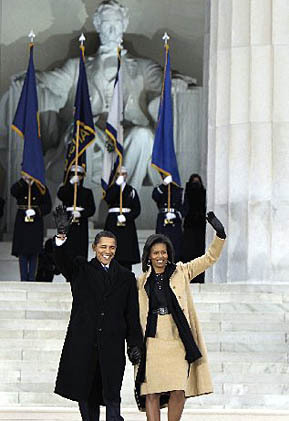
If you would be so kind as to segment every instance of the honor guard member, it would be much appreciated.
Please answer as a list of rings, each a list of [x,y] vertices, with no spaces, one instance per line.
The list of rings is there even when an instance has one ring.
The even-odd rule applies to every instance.
[[[103,231],[97,234],[92,247],[96,257],[89,261],[82,257],[71,259],[69,249],[69,232],[66,241],[67,224],[67,214],[60,205],[54,213],[58,234],[55,240],[55,260],[63,275],[70,281],[73,298],[71,314],[61,358],[56,382],[55,393],[67,398],[78,402],[82,420],[87,421],[99,421],[99,405],[106,405],[106,421],[123,421],[120,411],[120,394],[125,366],[125,340],[128,348],[128,356],[133,365],[140,362],[143,340],[139,318],[139,311],[136,280],[132,272],[121,266],[114,258],[117,247],[116,237],[111,232]]]
[[[47,187],[44,194],[42,194],[36,184],[31,178],[24,175],[19,181],[12,185],[11,190],[11,195],[16,198],[18,207],[15,221],[12,248],[12,255],[19,258],[20,273],[21,281],[35,281],[38,256],[42,249],[43,244],[44,232],[43,217],[51,212],[52,205],[49,191]],[[30,192],[30,201],[29,198],[29,190]]]
[[[179,261],[181,257],[182,229],[182,210],[183,206],[182,202],[183,190],[182,188],[172,183],[172,178],[170,175],[163,178],[163,183],[157,187],[154,188],[152,195],[153,200],[156,202],[158,209],[158,213],[156,227],[156,233],[166,235],[171,241],[174,247],[175,253],[175,260]],[[168,185],[170,185],[170,207],[168,207]]]
[[[135,220],[139,215],[141,211],[141,207],[137,191],[131,186],[126,183],[127,175],[127,171],[125,167],[121,167],[121,168],[115,183],[106,192],[105,200],[109,206],[108,213],[105,224],[105,229],[113,232],[117,239],[118,245],[115,258],[121,265],[126,267],[131,270],[132,265],[140,262],[140,256],[136,229]]]
[[[70,247],[71,255],[88,257],[88,218],[92,216],[95,212],[95,204],[93,194],[91,190],[83,186],[83,183],[85,175],[85,169],[81,166],[77,166],[77,174],[75,174],[75,167],[74,164],[71,168],[67,182],[59,188],[57,195],[62,202],[72,219],[72,223],[70,229],[70,235],[67,241]],[[74,199],[74,184],[77,183],[77,200],[75,210],[73,205]]]

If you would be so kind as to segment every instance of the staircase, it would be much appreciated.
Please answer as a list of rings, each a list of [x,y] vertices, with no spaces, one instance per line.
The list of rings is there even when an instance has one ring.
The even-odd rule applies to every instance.
[[[204,284],[206,285],[192,285],[193,296],[202,325],[207,344],[215,391],[212,395],[189,399],[186,404],[186,413],[182,420],[210,421],[225,420],[243,420],[246,413],[246,420],[289,420],[289,285]],[[64,282],[46,283],[0,282],[0,408],[0,420],[58,420],[62,419],[79,420],[75,403],[55,395],[53,391],[55,377],[68,319],[71,303],[70,285]],[[145,420],[145,415],[136,413],[133,395],[133,368],[127,364],[122,393],[122,403],[126,420]]]

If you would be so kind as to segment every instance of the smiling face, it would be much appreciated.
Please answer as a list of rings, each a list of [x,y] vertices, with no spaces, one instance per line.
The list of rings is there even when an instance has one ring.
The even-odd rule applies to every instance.
[[[149,258],[151,260],[152,266],[156,273],[160,273],[164,272],[166,265],[168,261],[168,255],[167,248],[166,244],[162,243],[157,243],[152,246],[150,251]]]
[[[92,243],[92,247],[95,253],[95,257],[96,257],[98,261],[104,265],[109,265],[111,261],[114,257],[116,252],[116,243],[114,238],[105,237],[101,237],[98,242],[97,244]]]

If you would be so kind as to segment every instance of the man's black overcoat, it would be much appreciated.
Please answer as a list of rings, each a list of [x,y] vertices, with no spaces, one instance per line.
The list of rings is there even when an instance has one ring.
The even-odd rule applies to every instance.
[[[43,216],[47,215],[51,210],[52,204],[48,188],[46,188],[45,194],[42,195],[35,183],[31,186],[31,207],[35,210],[36,214],[33,218],[35,222],[25,222],[25,208],[28,209],[28,184],[22,179],[21,179],[11,186],[11,195],[17,199],[18,210],[17,210],[14,227],[12,247],[12,255],[17,257],[20,255],[38,255],[41,251],[43,246],[44,232]]]
[[[132,264],[140,263],[140,257],[137,234],[135,220],[139,215],[141,211],[140,201],[136,190],[130,185],[126,184],[122,194],[123,204],[123,208],[130,208],[130,213],[124,213],[126,220],[125,226],[117,226],[117,217],[120,213],[108,213],[106,220],[104,229],[113,232],[117,238],[118,245],[115,257],[119,262],[126,262]],[[105,199],[109,206],[109,208],[120,208],[120,186],[114,184],[107,190]]]
[[[91,189],[86,188],[81,184],[79,184],[77,192],[77,206],[85,209],[81,212],[81,216],[78,223],[71,224],[70,229],[70,234],[68,240],[71,250],[73,254],[81,256],[88,257],[88,218],[92,216],[95,212],[95,204],[93,194]],[[69,207],[73,207],[74,191],[74,186],[68,181],[66,184],[60,187],[57,193],[58,198],[62,201],[64,206]]]
[[[89,400],[89,396],[95,396],[95,403],[104,404],[103,399],[110,401],[119,401],[121,387],[125,366],[125,339],[129,346],[142,346],[142,336],[139,318],[139,311],[136,281],[132,273],[118,264],[115,260],[112,261],[108,272],[106,272],[96,258],[88,262],[81,256],[70,261],[66,244],[55,248],[55,257],[57,265],[65,277],[71,281],[73,300],[71,314],[65,341],[62,352],[55,389],[55,393],[74,401]],[[100,366],[101,376],[98,372]]]

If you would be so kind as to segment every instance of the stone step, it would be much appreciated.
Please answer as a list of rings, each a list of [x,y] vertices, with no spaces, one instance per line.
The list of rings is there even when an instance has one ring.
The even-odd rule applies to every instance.
[[[287,284],[280,284],[276,283],[272,284],[252,284],[236,283],[214,284],[210,283],[200,284],[192,284],[192,289],[194,294],[203,291],[203,292],[221,294],[226,293],[242,295],[246,295],[249,293],[262,293],[283,295],[287,295],[287,301],[289,301],[289,279]],[[17,281],[11,282],[5,282],[2,276],[1,276],[0,289],[2,291],[18,289],[29,290],[40,290],[49,291],[50,289],[51,283],[39,282],[21,282]],[[69,283],[53,283],[53,290],[64,290],[69,289]],[[1,244],[4,244],[0,242],[0,253],[1,251]],[[16,257],[14,261],[17,261]]]
[[[289,409],[289,371],[288,367],[289,351],[289,285],[271,286],[223,285],[206,285],[192,285],[192,290],[203,329],[208,349],[215,394],[187,400],[186,409],[217,408],[254,408]],[[4,405],[70,407],[73,403],[53,394],[55,378],[68,320],[71,304],[70,284],[64,282],[51,284],[41,283],[0,282],[0,407]],[[133,393],[133,368],[127,363],[122,393],[124,407],[135,408]],[[208,419],[206,412],[203,419]],[[134,412],[135,417],[140,416]]]
[[[216,393],[188,399],[186,402],[186,409],[212,409],[219,410],[224,408],[229,409],[256,409],[264,408],[274,410],[288,410],[288,394],[284,395],[269,393],[266,394],[248,393],[241,394],[242,391],[240,385],[236,385],[235,389],[232,390],[233,394],[225,393]],[[75,406],[75,402],[62,398],[54,393],[36,392],[27,392],[22,391],[18,392],[0,392],[0,406],[13,406],[17,405],[26,406],[47,406],[56,407],[63,406],[68,407]],[[130,390],[130,400],[127,394],[122,398],[123,407],[135,409],[136,405],[133,396],[133,390]]]
[[[214,362],[210,368],[212,373],[223,373],[234,376],[238,375],[238,379],[245,375],[267,374],[272,376],[272,383],[276,375],[289,373],[289,366],[287,361],[279,362],[236,362],[225,361],[221,362]],[[0,378],[7,376],[10,376],[9,373],[13,376],[17,375],[17,373],[21,372],[26,374],[32,371],[35,375],[35,378],[41,377],[46,373],[56,372],[57,366],[53,360],[48,360],[44,363],[37,360],[0,360]]]
[[[189,410],[185,409],[182,417],[182,421],[244,421],[288,421],[289,411],[274,411],[264,410],[260,411],[248,410],[211,410],[207,409]],[[56,421],[80,421],[81,419],[76,408],[42,408],[0,408],[0,421]],[[146,419],[145,414],[136,411],[132,409],[122,408],[122,414],[126,421],[145,421]],[[165,409],[161,411],[162,413],[162,420],[166,419],[166,415],[167,411]],[[105,421],[105,413],[103,409],[101,411],[101,421]]]

